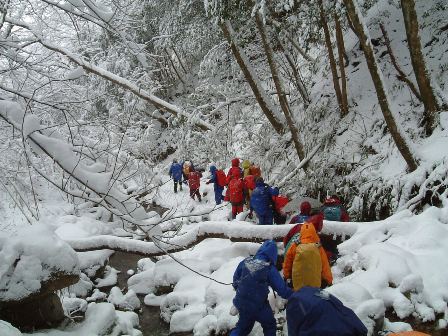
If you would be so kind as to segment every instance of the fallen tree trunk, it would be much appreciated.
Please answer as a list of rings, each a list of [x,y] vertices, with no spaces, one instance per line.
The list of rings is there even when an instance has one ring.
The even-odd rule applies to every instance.
[[[202,222],[189,231],[169,239],[161,237],[152,237],[157,243],[142,241],[119,237],[104,235],[74,240],[65,240],[69,245],[78,252],[102,249],[109,249],[137,254],[139,255],[151,257],[161,256],[170,253],[180,252],[190,248],[209,238],[228,239],[233,242],[251,242],[258,243],[270,239],[281,242],[283,238],[294,225],[267,225],[263,226],[246,223],[224,222]],[[356,232],[357,224],[343,223],[344,229],[340,236],[350,236]],[[321,235],[331,236],[335,236],[331,227],[324,229]]]

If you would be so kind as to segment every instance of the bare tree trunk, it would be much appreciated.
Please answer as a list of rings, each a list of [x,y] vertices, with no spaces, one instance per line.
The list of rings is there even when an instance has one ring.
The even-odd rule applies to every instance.
[[[406,83],[415,96],[421,101],[422,101],[420,94],[414,84],[406,75],[401,69],[398,64],[394,54],[392,50],[390,41],[386,30],[383,24],[380,24],[380,28],[382,32],[387,50],[390,57],[392,63],[397,72],[398,72],[397,79]]]
[[[291,113],[284,89],[278,74],[277,66],[275,62],[272,49],[269,43],[266,30],[261,15],[257,12],[255,19],[260,35],[272,76],[276,89],[280,105],[285,116],[297,154],[301,161],[305,156],[303,146],[299,138],[298,130],[292,117]]]
[[[173,51],[175,55],[178,60],[178,61],[184,72],[185,73],[187,73],[186,67],[184,65],[175,48],[176,47],[171,47],[171,48]]]
[[[299,53],[303,58],[309,62],[315,62],[315,60],[310,56],[298,45],[297,41],[294,40],[294,38],[290,36],[290,35],[287,31],[283,30],[283,35],[289,40],[292,45]]]
[[[245,55],[243,50],[238,46],[235,40],[233,29],[229,20],[219,22],[221,29],[231,48],[233,54],[253,92],[258,103],[261,109],[277,133],[282,135],[284,132],[284,128],[281,122],[277,118],[275,114],[275,110],[271,100],[267,95],[263,88],[258,85],[259,81],[257,75],[252,70],[246,55]]]
[[[340,112],[341,117],[345,116],[344,115],[344,109],[342,100],[342,96],[341,89],[339,83],[338,75],[335,58],[333,52],[330,33],[323,5],[322,0],[319,0],[320,18],[322,26],[324,31],[325,41],[326,46],[328,51],[331,71],[333,79],[333,83]]]
[[[427,72],[421,46],[420,38],[418,34],[419,27],[417,15],[415,9],[415,4],[414,0],[401,0],[402,11],[404,20],[407,38],[412,64],[419,89],[425,110],[424,122],[427,135],[431,135],[436,125],[436,115],[439,108],[436,98],[431,86],[429,75]]]
[[[170,64],[179,80],[184,84],[185,84],[185,82],[182,78],[177,69],[172,59],[170,54],[168,52],[166,48],[164,50],[170,63]]]
[[[341,78],[341,92],[342,106],[341,115],[342,117],[348,114],[348,104],[347,87],[347,83],[345,69],[344,58],[345,52],[345,48],[342,30],[339,18],[336,12],[334,15],[336,34],[337,45],[339,66]]]
[[[351,20],[357,32],[367,63],[370,74],[375,87],[380,107],[390,133],[401,154],[406,162],[410,171],[414,171],[417,167],[417,163],[411,152],[409,147],[399,129],[393,115],[389,105],[388,97],[385,90],[382,74],[378,66],[373,50],[368,33],[364,28],[365,26],[362,15],[359,11],[355,0],[344,0],[344,2]]]
[[[303,100],[305,110],[306,109],[307,109],[310,103],[310,98],[302,79],[300,75],[300,73],[295,64],[291,55],[280,40],[278,41],[287,61],[293,73],[295,83],[298,90]]]

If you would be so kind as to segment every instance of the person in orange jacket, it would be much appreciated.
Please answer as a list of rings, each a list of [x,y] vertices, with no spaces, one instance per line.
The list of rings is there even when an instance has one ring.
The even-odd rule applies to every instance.
[[[293,288],[296,291],[305,286],[322,287],[322,280],[324,280],[327,286],[332,284],[333,279],[327,255],[320,244],[320,239],[313,224],[305,222],[301,227],[300,238],[300,242],[293,243],[287,252],[283,265],[283,275],[286,280],[292,279]],[[304,258],[311,258],[309,259],[297,259],[296,256],[301,250],[310,251],[310,249],[317,249],[318,254],[317,259],[313,257],[313,253],[303,253]],[[305,267],[308,272],[302,272]],[[298,265],[299,262],[303,264]]]

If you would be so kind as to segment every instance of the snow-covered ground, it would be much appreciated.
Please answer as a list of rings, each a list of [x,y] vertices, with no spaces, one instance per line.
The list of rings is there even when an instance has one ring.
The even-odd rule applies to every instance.
[[[136,265],[135,273],[129,272],[128,291],[123,292],[117,287],[113,288],[109,297],[101,291],[102,283],[112,287],[116,282],[116,270],[107,266],[105,277],[95,284],[88,278],[110,257],[111,251],[81,252],[76,253],[76,265],[82,272],[81,280],[62,301],[68,315],[72,311],[85,311],[87,319],[63,331],[52,330],[39,333],[53,335],[78,334],[87,330],[96,335],[104,335],[104,330],[115,329],[117,335],[125,330],[137,333],[138,318],[135,313],[119,311],[137,309],[140,304],[135,294],[144,294],[144,304],[160,306],[161,317],[170,324],[170,332],[194,331],[196,335],[206,335],[213,330],[217,332],[229,330],[236,324],[237,317],[229,315],[234,293],[231,283],[234,270],[243,258],[254,254],[259,247],[257,243],[232,242],[228,240],[212,238],[204,240],[192,248],[172,254],[173,258],[165,256],[159,257],[156,263],[145,257]],[[334,285],[327,289],[355,311],[371,331],[374,323],[372,318],[381,317],[387,308],[391,308],[400,319],[413,316],[425,321],[433,321],[442,328],[446,327],[448,319],[448,286],[446,250],[448,243],[448,208],[436,208],[432,207],[417,215],[403,211],[383,221],[360,223],[325,222],[323,232],[348,238],[339,247],[340,257],[332,269],[335,278]],[[212,186],[203,183],[200,194],[206,194],[202,202],[190,200],[187,188],[177,194],[173,193],[171,181],[160,188],[154,198],[157,203],[173,210],[169,213],[173,218],[161,224],[167,229],[173,230],[164,232],[165,238],[185,235],[206,224],[210,227],[232,225],[232,236],[238,236],[239,227],[242,235],[251,227],[258,230],[262,228],[253,223],[236,220],[227,223],[230,208],[228,204],[215,210]],[[44,221],[39,225],[49,232],[46,239],[58,239],[51,246],[64,246],[63,239],[73,242],[98,236],[114,234],[114,223],[106,223],[94,218],[94,214],[87,211],[78,216],[74,215],[71,207],[66,206],[62,212],[48,211],[53,214],[52,222]],[[30,236],[25,235],[20,227],[13,231],[10,224],[1,237],[4,242],[7,236],[18,234],[1,247],[0,256],[4,260],[20,239],[24,247],[30,243]],[[280,320],[284,319],[283,302],[271,294],[269,299]],[[404,323],[393,323],[386,321],[387,330],[409,330],[411,325]],[[281,231],[286,232],[291,225],[266,227],[267,232]],[[48,253],[34,251],[35,257],[47,262],[49,257]],[[191,218],[174,218],[179,215],[190,213],[197,214]],[[260,326],[253,330],[253,335],[262,335]],[[54,196],[45,201],[58,205]],[[1,272],[2,284],[5,275]],[[108,302],[94,303],[98,300]]]

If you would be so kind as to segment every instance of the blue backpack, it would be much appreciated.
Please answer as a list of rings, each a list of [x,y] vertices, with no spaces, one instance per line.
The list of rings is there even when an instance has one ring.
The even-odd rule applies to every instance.
[[[341,206],[337,205],[333,205],[331,206],[324,206],[323,211],[324,218],[325,220],[334,221],[340,221],[342,216],[342,210]]]
[[[253,210],[258,214],[263,215],[267,213],[271,205],[272,201],[271,196],[270,187],[266,185],[262,186],[257,186],[254,190],[251,196],[251,199],[250,204]]]
[[[341,301],[329,293],[318,288],[310,287],[303,287],[289,298],[286,309],[286,313],[288,329],[288,336],[363,336],[367,335],[367,330],[364,325],[351,309],[343,305]]]

